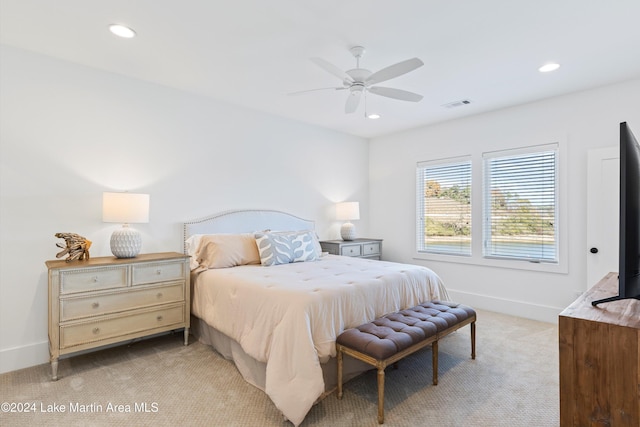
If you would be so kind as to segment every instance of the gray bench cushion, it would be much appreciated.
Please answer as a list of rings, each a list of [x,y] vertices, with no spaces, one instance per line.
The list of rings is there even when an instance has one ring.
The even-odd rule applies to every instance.
[[[440,301],[431,301],[422,303],[414,307],[386,315],[371,322],[346,330],[338,336],[337,343],[350,348],[379,360],[383,360],[417,343],[432,337],[436,340],[438,334],[474,315],[475,311],[470,307],[455,303]]]

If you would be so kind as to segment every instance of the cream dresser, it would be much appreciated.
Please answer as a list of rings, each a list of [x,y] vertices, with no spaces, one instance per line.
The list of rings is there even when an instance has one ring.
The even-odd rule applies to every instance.
[[[184,344],[188,345],[190,311],[189,257],[178,253],[141,254],[135,258],[119,259],[112,257],[100,257],[87,260],[67,262],[63,260],[47,261],[49,293],[49,345],[53,380],[57,380],[58,358],[62,355],[176,329],[184,328]]]

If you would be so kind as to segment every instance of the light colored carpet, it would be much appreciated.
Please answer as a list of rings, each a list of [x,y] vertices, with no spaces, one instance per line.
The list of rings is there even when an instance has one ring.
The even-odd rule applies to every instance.
[[[59,367],[60,381],[51,382],[48,364],[0,375],[0,402],[14,403],[14,410],[25,404],[36,412],[10,413],[0,411],[0,426],[107,426],[290,426],[264,393],[245,382],[232,364],[209,347],[195,341],[185,348],[181,343],[182,333],[177,333],[62,360]],[[386,371],[385,392],[385,426],[496,426],[559,426],[557,325],[478,310],[476,361],[470,358],[469,328],[465,327],[442,340],[439,347],[439,385],[431,385],[431,349],[425,349],[401,361],[397,370],[390,368]],[[301,426],[377,426],[377,389],[375,371],[370,371],[345,384],[344,397],[338,401],[334,392],[312,408]],[[43,412],[55,406],[66,408],[66,412]]]

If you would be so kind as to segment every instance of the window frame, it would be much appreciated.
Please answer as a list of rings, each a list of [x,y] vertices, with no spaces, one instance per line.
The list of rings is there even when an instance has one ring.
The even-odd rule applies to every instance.
[[[471,236],[471,243],[469,249],[469,253],[464,252],[430,251],[423,246],[423,241],[419,240],[425,231],[426,223],[425,218],[427,214],[425,207],[425,183],[423,179],[419,185],[419,172],[431,167],[435,168],[439,166],[456,166],[468,163],[469,171],[469,184],[471,188],[471,195],[473,195],[472,180],[473,182],[473,164],[471,156],[461,156],[420,162],[416,163],[416,228],[415,233],[416,243],[415,248],[416,252],[423,254],[439,254],[457,257],[470,257],[473,253],[473,234]],[[471,231],[473,232],[473,214],[471,214]],[[418,204],[418,197],[420,197],[422,202]],[[471,199],[471,208],[473,208],[473,202]]]
[[[482,249],[483,258],[513,260],[554,264],[559,263],[559,248],[558,241],[559,237],[558,208],[558,190],[559,184],[558,179],[558,143],[553,143],[516,149],[510,149],[486,152],[482,153],[483,161],[482,159],[483,178],[482,182],[483,202],[482,222],[483,228],[482,240],[483,244]],[[553,151],[554,155],[553,165],[554,169],[554,245],[555,256],[553,260],[543,259],[538,259],[533,257],[500,255],[493,253],[489,253],[488,247],[492,237],[492,228],[495,223],[492,219],[490,206],[492,202],[491,189],[491,170],[488,169],[488,163],[493,160],[509,158],[515,158],[521,156],[549,153]]]

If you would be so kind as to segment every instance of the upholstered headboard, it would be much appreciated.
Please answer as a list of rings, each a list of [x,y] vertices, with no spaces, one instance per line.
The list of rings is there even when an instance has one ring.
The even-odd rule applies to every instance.
[[[301,218],[284,212],[273,210],[234,210],[223,212],[199,219],[186,222],[183,224],[183,249],[186,254],[186,248],[184,242],[191,236],[197,234],[238,233],[247,233],[265,230],[284,231],[315,230],[315,225],[314,221]]]

